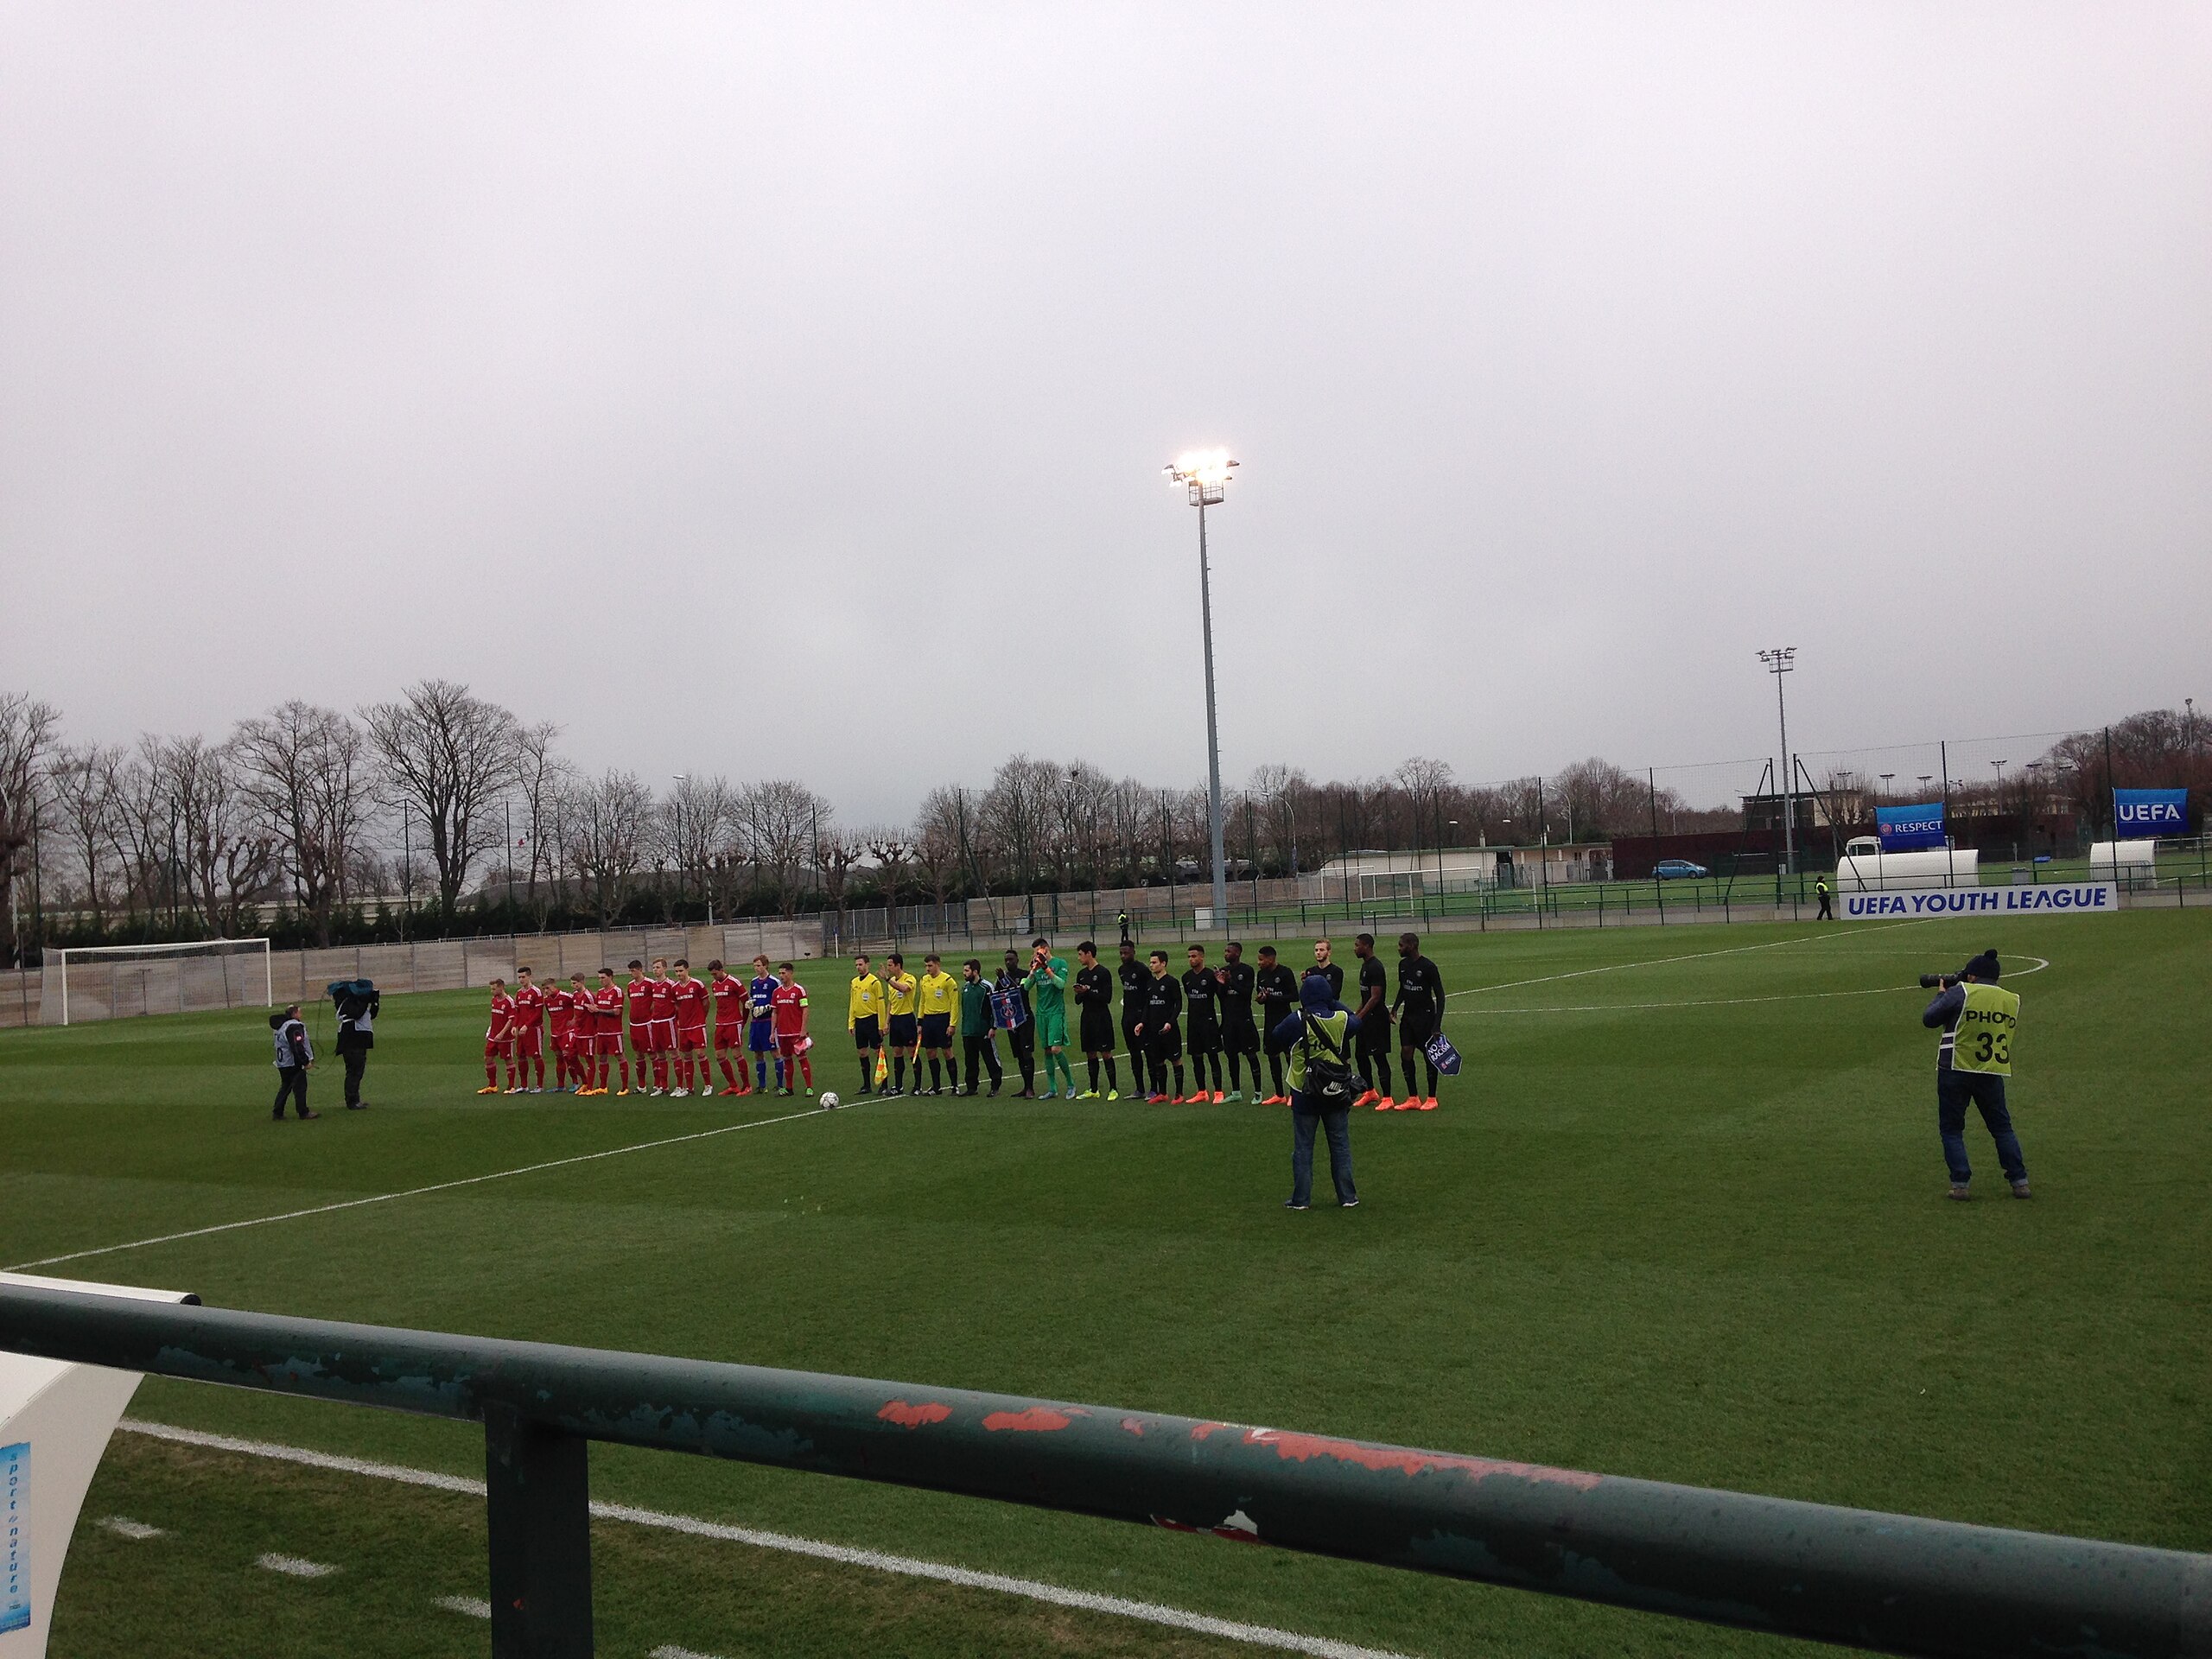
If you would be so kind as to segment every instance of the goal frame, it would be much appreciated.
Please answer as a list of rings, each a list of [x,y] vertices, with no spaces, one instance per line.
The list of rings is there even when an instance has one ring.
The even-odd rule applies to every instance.
[[[60,986],[60,1026],[70,1025],[68,971],[70,958],[175,956],[180,961],[187,952],[213,945],[259,946],[264,961],[264,1007],[273,1007],[273,966],[270,938],[265,937],[224,938],[158,944],[67,947],[48,946],[44,954],[56,958]]]

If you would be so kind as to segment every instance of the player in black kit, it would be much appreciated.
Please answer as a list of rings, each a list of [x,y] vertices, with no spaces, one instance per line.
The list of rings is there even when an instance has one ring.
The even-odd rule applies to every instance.
[[[1191,1100],[1224,1102],[1226,1097],[1223,1081],[1221,1055],[1222,1039],[1216,1005],[1220,987],[1212,970],[1207,968],[1204,947],[1192,944],[1187,950],[1188,969],[1181,977],[1185,1009],[1185,1037],[1195,1087]],[[1212,1078],[1211,1097],[1208,1090],[1209,1065]]]
[[[1375,941],[1371,933],[1361,932],[1355,938],[1354,949],[1358,963],[1358,1004],[1355,1011],[1360,1024],[1355,1035],[1355,1056],[1358,1069],[1370,1081],[1370,1086],[1354,1105],[1373,1104],[1378,1111],[1390,1109],[1395,1106],[1389,1048],[1389,1020],[1388,974],[1375,950]]]
[[[1078,967],[1073,977],[1074,993],[1078,1010],[1078,1040],[1087,1059],[1090,1088],[1081,1099],[1099,1098],[1101,1062],[1104,1065],[1108,1099],[1119,1099],[1112,1009],[1116,981],[1112,972],[1098,962],[1096,944],[1086,940],[1077,946]]]
[[[1232,940],[1224,946],[1224,965],[1215,973],[1218,987],[1217,1010],[1230,1087],[1227,1100],[1232,1103],[1244,1100],[1240,1065],[1248,1057],[1251,1064],[1253,1098],[1260,1097],[1260,1039],[1253,1011],[1257,977],[1252,966],[1242,961],[1242,944]]]
[[[1151,1059],[1154,1088],[1148,1098],[1152,1103],[1185,1103],[1181,1035],[1178,1023],[1183,1003],[1181,983],[1170,973],[1166,952],[1154,950],[1149,956],[1151,975],[1140,1033]],[[1173,1090],[1169,1093],[1166,1082],[1172,1067]]]
[[[1286,1049],[1279,1046],[1274,1033],[1300,1004],[1299,976],[1286,965],[1280,963],[1274,945],[1260,946],[1256,982],[1262,1028],[1267,1034],[1267,1049],[1272,1093],[1261,1103],[1277,1106],[1290,1103],[1284,1075]],[[1255,1090],[1259,1083],[1256,1060],[1254,1065]]]
[[[1132,1071],[1132,1093],[1140,1097],[1154,1092],[1148,1086],[1149,1065],[1143,1040],[1137,1032],[1144,1019],[1151,977],[1144,964],[1137,959],[1135,944],[1124,938],[1118,947],[1119,963],[1115,971],[1122,990],[1121,1030]]]
[[[1421,953],[1418,934],[1408,932],[1401,934],[1398,944],[1401,959],[1398,993],[1392,1012],[1398,1023],[1402,1062],[1405,1070],[1408,1096],[1396,1109],[1434,1110],[1437,1107],[1438,1069],[1426,1052],[1427,1042],[1440,1028],[1445,997],[1440,975],[1434,963]],[[1425,1063],[1427,1090],[1425,1096],[1413,1094],[1417,1060]]]

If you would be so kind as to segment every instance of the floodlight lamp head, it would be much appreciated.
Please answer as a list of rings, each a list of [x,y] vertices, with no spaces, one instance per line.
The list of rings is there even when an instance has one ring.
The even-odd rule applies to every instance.
[[[1186,452],[1165,469],[1171,481],[1185,487],[1190,505],[1199,506],[1220,505],[1224,499],[1230,471],[1241,463],[1231,458],[1225,448]]]

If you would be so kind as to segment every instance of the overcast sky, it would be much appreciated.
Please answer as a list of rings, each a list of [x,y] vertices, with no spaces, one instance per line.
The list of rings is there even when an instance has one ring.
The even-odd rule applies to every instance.
[[[2212,692],[2212,5],[2181,4],[1294,6],[97,5],[0,7],[0,681],[59,702],[76,737],[206,730],[291,696],[349,707],[442,675],[561,726],[582,765],[804,777],[857,819],[903,817],[933,782],[979,782],[1016,749],[1179,783],[1205,769],[1194,521],[1159,469],[1184,448],[1225,443],[1244,463],[1213,525],[1225,776],[1275,760],[1347,776],[1433,753],[1471,781],[1551,768],[1592,752],[1635,766],[1770,753],[1773,704],[1756,648],[1796,645],[1791,738],[1803,749],[2069,727]]]

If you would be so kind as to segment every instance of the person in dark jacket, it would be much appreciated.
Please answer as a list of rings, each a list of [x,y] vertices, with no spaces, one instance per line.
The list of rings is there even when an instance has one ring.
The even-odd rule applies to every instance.
[[[1950,1178],[1949,1198],[1966,1201],[1970,1196],[1971,1169],[1963,1139],[1967,1105],[1979,1109],[2014,1196],[2024,1199],[2031,1196],[2024,1154],[2009,1115],[2005,1090],[2018,1023],[2020,997],[1998,985],[2000,971],[1997,952],[1991,949],[1971,959],[1923,1010],[1923,1027],[1943,1032],[1938,1048],[1937,1082],[1940,1136]]]
[[[380,995],[372,981],[365,978],[333,982],[327,988],[337,1013],[336,1049],[344,1067],[344,1101],[346,1109],[364,1109],[366,1103],[361,1098],[361,1084],[369,1052],[373,1046],[373,1022],[380,1011]]]
[[[1334,999],[1325,975],[1309,974],[1299,987],[1299,1007],[1268,1031],[1270,1050],[1287,1054],[1294,1125],[1293,1193],[1284,1207],[1300,1212],[1310,1207],[1313,1142],[1317,1128],[1325,1129],[1329,1147],[1332,1179],[1340,1207],[1357,1207],[1349,1137],[1349,1103],[1328,1110],[1309,1109],[1308,1061],[1317,1057],[1343,1062],[1347,1060],[1361,1022]]]
[[[1027,976],[1020,966],[1016,952],[1010,949],[1005,950],[1003,964],[994,982],[995,1016],[1000,1027],[1007,1032],[1009,1053],[1020,1068],[1023,1086],[1015,1098],[1035,1099],[1036,1028],[1026,985]]]
[[[298,1117],[302,1120],[316,1119],[321,1115],[309,1109],[307,1097],[308,1072],[314,1061],[312,1047],[305,1024],[301,1020],[298,1005],[289,1005],[283,1012],[271,1014],[269,1021],[273,1038],[274,1064],[279,1072],[279,1086],[275,1100],[272,1116],[274,1121],[283,1122],[288,1098],[295,1103]]]

